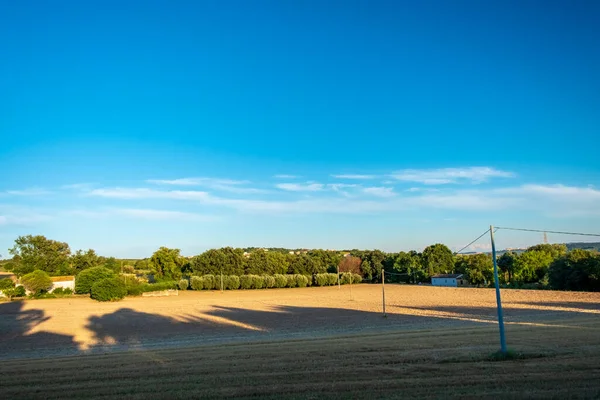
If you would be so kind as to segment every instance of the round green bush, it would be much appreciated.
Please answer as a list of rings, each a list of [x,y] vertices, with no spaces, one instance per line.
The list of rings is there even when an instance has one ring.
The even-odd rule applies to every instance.
[[[359,274],[353,274],[353,281],[351,282],[356,283],[361,283],[363,279],[361,275]]]
[[[338,275],[335,273],[329,273],[325,275],[327,275],[328,283],[330,286],[338,284]]]
[[[186,279],[181,279],[180,281],[179,279],[178,286],[179,290],[187,290],[189,286],[189,281]]]
[[[240,277],[233,275],[228,276],[224,277],[225,281],[225,285],[226,289],[233,290],[239,289],[240,287]]]
[[[52,285],[52,281],[50,277],[46,272],[39,270],[34,271],[25,275],[21,279],[21,284],[29,291],[35,294],[45,292],[51,289]]]
[[[193,290],[201,290],[205,287],[203,285],[204,279],[203,281],[202,277],[196,276],[192,276],[190,281],[190,285]]]
[[[207,290],[211,290],[217,288],[221,289],[220,288],[220,279],[218,282],[218,286],[217,284],[217,280],[214,275],[209,274],[202,276],[203,282],[203,288]]]
[[[62,295],[64,290],[62,287],[59,287],[55,289],[52,292],[53,294],[58,295]]]
[[[287,280],[286,287],[292,288],[297,286],[297,283],[295,275],[291,274],[286,275],[286,277]]]
[[[115,301],[120,300],[127,295],[127,289],[124,283],[119,279],[115,277],[111,278],[106,278],[95,282],[91,289],[91,298],[100,301]]]
[[[75,292],[79,294],[90,293],[93,285],[97,282],[104,279],[113,278],[117,275],[111,270],[103,267],[93,267],[84,270],[77,275],[75,281]]]
[[[263,277],[258,275],[252,275],[252,288],[256,289],[260,289],[264,288],[264,286],[265,282]]]
[[[2,278],[4,279],[0,279],[0,290],[8,289],[16,287],[15,286],[15,284],[12,279],[8,278]]]
[[[274,275],[275,283],[274,287],[278,288],[282,288],[286,287],[287,283],[287,279],[286,275],[278,274],[276,274]]]
[[[320,273],[315,275],[315,284],[318,286],[327,286],[328,282],[328,279],[327,274],[323,273]]]
[[[271,288],[275,287],[275,278],[272,276],[268,275],[264,275],[262,276],[264,283],[264,287],[267,288]]]
[[[249,289],[253,288],[253,279],[252,275],[244,275],[240,276],[240,285],[241,289]]]
[[[306,287],[308,284],[308,279],[306,276],[299,274],[293,275],[296,282],[296,286],[299,287]]]

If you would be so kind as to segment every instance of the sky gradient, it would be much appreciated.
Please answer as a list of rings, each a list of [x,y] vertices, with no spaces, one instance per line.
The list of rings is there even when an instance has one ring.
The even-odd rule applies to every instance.
[[[388,251],[419,249],[439,241],[456,250],[493,225],[600,233],[600,74],[600,3],[596,1],[186,1],[52,1],[0,2],[0,41],[3,51],[0,76],[0,253],[5,256],[17,236],[31,233],[70,243],[72,249],[93,248],[103,255],[144,258],[161,245],[179,248],[188,256],[212,247],[237,246],[344,248],[378,248]],[[541,234],[499,233],[498,247],[518,247],[540,242]],[[549,235],[551,241],[577,241],[582,238]]]

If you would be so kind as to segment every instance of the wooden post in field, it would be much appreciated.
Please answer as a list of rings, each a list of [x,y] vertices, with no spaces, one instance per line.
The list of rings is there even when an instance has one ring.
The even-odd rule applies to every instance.
[[[337,268],[338,284],[338,289],[341,289],[341,281],[340,277],[339,264],[338,264]]]
[[[385,292],[385,272],[383,268],[382,270],[382,293],[383,311],[383,316],[387,318],[386,311]]]
[[[223,286],[223,277],[222,266],[221,269],[221,291],[222,293],[224,289]]]

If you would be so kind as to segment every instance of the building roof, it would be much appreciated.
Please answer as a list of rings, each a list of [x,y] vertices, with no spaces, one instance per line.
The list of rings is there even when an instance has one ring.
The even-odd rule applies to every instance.
[[[455,279],[462,278],[463,276],[463,274],[440,274],[432,276],[432,278],[448,278]]]
[[[54,282],[73,281],[74,281],[76,277],[72,276],[53,276],[55,277],[50,277],[53,283]]]

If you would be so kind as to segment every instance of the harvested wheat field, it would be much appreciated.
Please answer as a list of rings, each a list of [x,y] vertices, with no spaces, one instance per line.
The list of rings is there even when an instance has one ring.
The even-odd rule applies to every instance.
[[[0,303],[0,398],[180,398],[199,397],[342,398],[459,397],[600,398],[600,293],[510,290],[502,291],[508,344],[517,356],[514,360],[494,361],[489,356],[499,348],[494,291],[489,289],[445,288],[386,284],[386,319],[382,316],[381,286],[364,284],[355,286],[218,292],[180,292],[178,297],[132,297],[116,303],[99,303],[86,298],[55,299]]]

